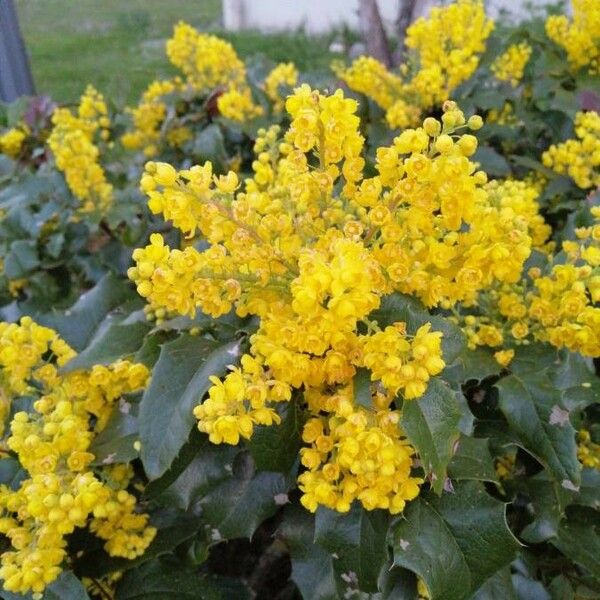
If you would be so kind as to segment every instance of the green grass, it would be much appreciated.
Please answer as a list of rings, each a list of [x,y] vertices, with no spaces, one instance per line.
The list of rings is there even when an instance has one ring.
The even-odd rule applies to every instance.
[[[221,4],[219,0],[16,0],[22,33],[28,50],[37,92],[48,94],[60,102],[75,102],[87,83],[92,83],[118,105],[135,102],[141,92],[152,79],[167,76],[174,73],[165,56],[164,44],[176,22],[183,19],[199,29],[220,33]],[[328,51],[329,38],[308,39],[303,33],[264,35],[256,32],[222,33],[244,58],[260,53],[275,61],[294,61],[301,70],[317,70],[328,66],[333,56]]]

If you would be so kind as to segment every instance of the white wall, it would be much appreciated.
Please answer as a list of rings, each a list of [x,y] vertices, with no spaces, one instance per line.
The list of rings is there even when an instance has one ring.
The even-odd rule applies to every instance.
[[[303,28],[310,33],[324,33],[347,24],[353,30],[358,30],[358,0],[223,0],[223,19],[225,28],[234,31],[246,29],[253,29],[263,31],[282,31]],[[489,0],[485,2],[488,15],[496,18],[503,7],[517,20],[528,15],[527,4],[541,6],[552,3],[553,0]],[[402,0],[378,0],[380,11],[386,26],[392,28]],[[448,4],[448,0],[420,0],[420,14],[426,14],[433,5]]]
[[[225,28],[229,30],[254,29],[262,31],[270,31],[293,30],[303,27],[308,33],[323,33],[339,27],[345,24],[352,29],[358,29],[358,0],[223,0],[223,18]],[[401,0],[378,0],[381,15],[383,20],[391,25],[396,17]]]

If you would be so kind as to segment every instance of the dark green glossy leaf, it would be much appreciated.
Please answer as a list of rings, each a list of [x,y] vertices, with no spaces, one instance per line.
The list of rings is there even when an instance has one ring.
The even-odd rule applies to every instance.
[[[535,376],[531,374],[525,379],[512,375],[501,380],[497,385],[500,393],[499,402],[501,410],[523,447],[542,464],[559,484],[567,489],[579,486],[581,466],[576,457],[575,431],[568,418],[561,403],[561,394],[545,375]]]
[[[224,344],[207,339],[188,335],[183,335],[177,339],[162,346],[160,356],[153,370],[151,382],[144,394],[141,402],[139,415],[140,439],[142,444],[141,457],[147,474],[150,479],[156,479],[165,473],[187,440],[196,421],[193,414],[193,408],[199,403],[211,384],[208,378],[213,375],[221,375],[229,364],[236,363],[241,354],[241,341],[234,341]]]
[[[286,509],[283,520],[278,530],[279,537],[285,542],[290,554],[292,565],[291,579],[295,582],[304,600],[338,600],[343,597],[343,587],[334,570],[334,564],[335,558],[328,552],[319,546],[313,543],[314,533],[314,517],[300,506],[294,505]]]
[[[4,260],[4,274],[11,279],[17,279],[25,277],[34,269],[39,265],[39,261],[35,242],[27,240],[17,240],[12,243],[9,251]]]
[[[388,549],[386,537],[391,517],[386,511],[367,511],[356,501],[349,512],[344,514],[321,507],[316,512],[314,542],[319,546],[339,557],[336,567],[339,571],[355,573],[361,590],[365,592],[376,592],[378,588],[378,582],[382,569],[386,568],[388,557]]]
[[[85,349],[65,365],[62,372],[69,372],[81,369],[87,369],[95,365],[107,365],[121,358],[130,356],[139,350],[143,343],[145,337],[151,327],[146,321],[135,321],[131,323],[112,323],[100,330],[89,343]]]
[[[252,436],[248,443],[248,447],[258,470],[274,471],[288,474],[298,459],[298,453],[302,443],[301,437],[305,416],[297,399],[293,398],[291,401],[279,403],[276,408],[281,420],[280,425],[262,426],[256,427]]]
[[[415,400],[405,401],[402,413],[401,427],[417,451],[422,465],[427,474],[431,474],[432,486],[437,493],[441,493],[447,474],[447,468],[453,454],[454,446],[460,435],[459,424],[462,413],[456,398],[456,393],[437,377],[430,381],[426,394]]]
[[[410,569],[425,581],[433,600],[462,600],[468,598],[490,578],[513,560],[518,544],[507,527],[505,517],[505,506],[489,496],[482,486],[475,482],[467,482],[458,486],[453,494],[445,494],[440,498],[432,497],[430,502],[420,499],[411,502],[404,514],[404,518],[397,521],[392,528],[393,536],[394,564]]]
[[[128,571],[118,585],[115,600],[248,600],[252,597],[248,589],[241,581],[222,577],[208,576],[188,568],[173,560],[153,560],[136,569]]]
[[[134,298],[134,292],[132,287],[127,281],[118,278],[111,274],[106,274],[95,287],[83,294],[71,308],[63,312],[50,313],[36,318],[39,323],[55,329],[67,343],[77,351],[82,351],[88,346],[98,328],[109,312],[121,305],[129,298]]]
[[[365,368],[358,368],[353,380],[354,398],[355,403],[367,409],[373,409],[371,390],[371,374],[369,370]]]
[[[214,528],[213,540],[243,537],[250,538],[260,523],[275,513],[279,507],[288,503],[288,492],[295,484],[295,467],[290,475],[264,471],[256,472],[251,456],[246,452],[241,452],[232,465],[232,476],[215,487],[200,499],[203,516]]]
[[[475,438],[461,435],[456,451],[448,467],[448,474],[452,479],[463,480],[471,480],[497,482],[498,481],[487,439]]]

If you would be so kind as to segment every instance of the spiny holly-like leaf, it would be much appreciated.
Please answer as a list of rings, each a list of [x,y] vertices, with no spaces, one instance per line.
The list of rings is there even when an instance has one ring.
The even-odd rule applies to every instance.
[[[472,480],[496,482],[498,481],[487,439],[475,438],[465,436],[461,436],[459,440],[457,449],[448,467],[449,476],[453,479],[462,480]]]
[[[430,592],[432,600],[463,600],[469,597],[500,569],[508,565],[513,560],[518,544],[506,526],[504,505],[491,498],[480,484],[472,481],[458,485],[454,494],[446,494],[440,498],[433,497],[428,501],[421,499],[411,502],[404,514],[392,527],[392,536],[395,564],[411,570],[424,580]]]
[[[510,569],[507,567],[502,569],[490,578],[476,591],[470,600],[518,600],[513,585],[511,578]]]
[[[300,591],[303,600],[338,600],[344,596],[342,584],[334,569],[334,558],[331,553],[313,543],[314,535],[314,517],[300,506],[296,505],[287,508],[278,531],[278,536],[285,542],[290,554],[292,566],[291,578],[295,583]]]
[[[354,396],[355,404],[362,406],[367,409],[372,409],[373,407],[371,391],[371,374],[369,370],[365,368],[358,368],[353,380]]]
[[[193,407],[199,403],[211,384],[208,378],[213,375],[221,375],[229,365],[237,362],[241,354],[241,341],[237,340],[224,344],[207,339],[188,335],[183,335],[177,339],[162,346],[160,356],[153,370],[151,382],[144,394],[140,406],[139,420],[142,462],[149,478],[156,479],[165,473],[189,437],[190,432],[196,421],[193,415]]]
[[[233,446],[211,444],[205,435],[195,430],[191,437],[201,436],[200,442],[191,444],[190,449],[196,455],[191,457],[189,462],[172,481],[165,486],[163,479],[169,479],[171,475],[171,469],[176,468],[179,461],[185,460],[183,454],[188,455],[187,448],[190,443],[186,444],[168,472],[161,479],[151,482],[145,491],[146,496],[155,497],[160,493],[158,500],[165,505],[173,505],[184,510],[192,508],[196,502],[200,502],[204,496],[220,484],[232,478],[233,461],[239,450]]]
[[[487,377],[500,374],[501,368],[500,364],[495,360],[491,351],[483,348],[479,348],[472,350],[465,348],[460,354],[453,364],[446,368],[442,377],[453,384],[461,385],[471,380],[481,381]]]
[[[120,319],[113,319],[108,324],[100,329],[85,349],[65,365],[62,372],[69,372],[81,369],[86,369],[96,365],[107,365],[119,359],[133,354],[139,350],[143,343],[146,334],[150,331],[151,327],[147,322],[136,320],[132,322],[118,322]]]
[[[401,425],[407,436],[418,452],[422,465],[426,472],[431,474],[432,486],[437,493],[441,493],[447,473],[447,468],[453,454],[453,448],[460,435],[459,424],[462,413],[456,398],[456,393],[439,379],[435,378],[430,381],[426,394],[415,400],[405,401],[403,408]]]
[[[301,436],[305,416],[297,399],[293,398],[290,402],[279,403],[276,408],[281,420],[280,425],[262,426],[256,427],[252,436],[248,443],[248,447],[258,470],[273,471],[288,474],[298,459],[298,452],[302,443]]]
[[[504,378],[498,383],[500,407],[511,428],[519,440],[521,445],[542,464],[559,484],[568,489],[579,486],[581,466],[577,459],[574,428],[568,419],[556,419],[557,411],[564,411],[561,400],[561,394],[544,374],[536,376],[532,374],[525,379],[514,375]]]
[[[247,600],[251,598],[250,592],[244,583],[239,580],[222,577],[208,576],[188,567],[173,559],[158,559],[146,563],[139,568],[128,571],[118,585],[114,600],[231,600]]]
[[[552,544],[573,561],[584,567],[598,580],[600,579],[600,517],[597,511],[583,507],[571,507],[567,513],[567,518],[563,519],[559,526],[556,538],[551,540]]]
[[[260,523],[275,513],[280,506],[285,505],[288,501],[287,492],[295,485],[296,475],[296,467],[287,476],[281,473],[262,471],[256,472],[252,458],[248,452],[241,452],[233,463],[231,476],[215,487],[207,494],[200,498],[199,503],[202,508],[203,516],[214,528],[214,540],[242,537],[251,537]]]
[[[130,283],[111,274],[106,274],[95,287],[83,294],[71,308],[61,313],[52,313],[35,318],[39,323],[56,330],[68,344],[78,351],[83,351],[88,345],[102,322],[110,311],[121,305],[128,299],[135,298],[135,293]]]
[[[320,506],[316,514],[314,540],[316,544],[339,557],[336,567],[340,571],[355,573],[361,590],[367,592],[378,592],[378,582],[381,572],[386,566],[388,559],[388,549],[386,537],[391,517],[386,511],[367,511],[356,501],[348,513],[340,513]]]
[[[106,426],[95,438],[89,450],[95,457],[93,465],[104,465],[130,462],[138,457],[138,450],[133,446],[139,437],[138,426],[138,403],[123,400],[114,410]]]

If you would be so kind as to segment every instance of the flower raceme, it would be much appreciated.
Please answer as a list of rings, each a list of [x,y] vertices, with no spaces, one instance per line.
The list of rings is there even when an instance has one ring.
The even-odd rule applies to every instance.
[[[600,6],[596,0],[573,0],[573,17],[571,22],[566,15],[553,15],[548,17],[545,27],[548,37],[564,49],[571,67],[575,70],[587,67],[590,73],[595,74],[600,73]]]
[[[575,117],[575,129],[576,139],[569,139],[559,144],[552,145],[542,156],[543,164],[558,173],[570,176],[579,188],[586,189],[600,186],[600,113],[593,111],[587,112],[578,112]]]
[[[479,59],[485,48],[485,43],[494,27],[494,22],[486,18],[483,2],[479,0],[459,0],[444,7],[434,7],[429,16],[417,19],[407,30],[406,45],[409,50],[406,64],[401,65],[398,73],[392,73],[381,63],[371,57],[361,56],[347,68],[336,63],[332,66],[336,75],[346,83],[350,89],[365,95],[385,110],[388,125],[393,128],[403,128],[416,125],[422,112],[441,104],[451,96],[456,88],[473,74],[479,65]]]
[[[485,176],[469,159],[478,146],[476,138],[460,129],[478,130],[483,122],[476,116],[467,119],[452,101],[445,104],[442,120],[427,118],[421,127],[404,131],[391,146],[377,149],[376,175],[366,177],[356,100],[346,99],[341,90],[326,96],[303,84],[285,101],[291,124],[283,135],[277,125],[261,131],[255,146],[254,176],[240,184],[235,173],[214,177],[210,163],[179,171],[164,163],[148,163],[140,184],[152,212],[171,220],[188,238],[183,249],[169,248],[160,234],[152,234],[149,246],[135,250],[129,275],[152,310],[192,315],[198,310],[216,317],[235,309],[239,316],[257,315],[259,328],[250,338],[249,351],[224,379],[214,378],[206,400],[193,411],[212,442],[234,444],[251,437],[255,426],[279,422],[278,404],[302,393],[310,413],[322,421],[327,440],[304,460],[311,472],[301,479],[305,505],[313,511],[318,503],[344,511],[355,498],[367,508],[385,507],[397,513],[417,493],[419,481],[410,477],[410,457],[414,454],[399,427],[394,398],[411,401],[425,394],[429,380],[446,366],[441,353],[441,334],[426,324],[411,336],[401,321],[383,328],[369,318],[384,296],[396,292],[415,295],[428,306],[450,308],[459,302],[474,303],[481,291],[498,282],[515,282],[531,249],[536,213],[526,202],[504,204],[488,193]],[[354,379],[359,368],[369,373],[375,417],[353,404]],[[356,440],[356,464],[331,453],[347,438]],[[403,448],[398,464],[388,458],[399,445]],[[196,237],[203,238],[203,250],[193,244]]]
[[[110,555],[132,559],[142,554],[154,537],[156,530],[148,525],[148,515],[136,512],[136,497],[127,491],[134,472],[128,463],[93,467],[95,457],[90,448],[95,436],[102,431],[121,395],[145,388],[149,373],[144,365],[119,361],[107,367],[98,365],[88,370],[62,374],[57,370],[77,354],[52,330],[38,325],[25,316],[19,324],[0,323],[0,396],[3,402],[3,426],[13,400],[26,396],[34,400],[30,410],[16,412],[2,441],[4,446],[14,453],[27,475],[15,489],[5,485],[0,486],[0,532],[6,536],[12,547],[1,555],[0,574],[6,591],[22,593],[33,592],[35,598],[41,597],[44,588],[59,575],[67,555],[67,536],[77,528],[86,526],[105,542],[105,548]]]
[[[558,348],[564,348],[591,357],[600,356],[600,239],[600,207],[591,207],[592,225],[576,229],[577,241],[569,240],[562,242],[563,257],[556,259],[550,254],[545,268],[533,267],[517,284],[503,284],[484,292],[480,297],[478,307],[474,307],[474,311],[467,309],[460,319],[470,347],[485,346],[504,349],[497,352],[497,358],[501,364],[508,364],[514,353],[514,347],[537,341],[549,343]]]
[[[517,87],[523,76],[524,70],[530,58],[532,51],[532,47],[526,42],[512,45],[492,63],[491,68],[492,72],[498,80],[509,82],[512,87]]]
[[[85,213],[97,212],[103,214],[110,207],[113,197],[113,187],[106,179],[104,171],[99,161],[100,152],[97,143],[98,139],[103,140],[108,139],[110,122],[107,115],[107,109],[103,96],[89,85],[80,101],[76,116],[68,108],[58,108],[53,115],[52,120],[54,127],[47,142],[54,155],[57,168],[64,173],[67,184],[76,198],[81,202],[80,210]]]

